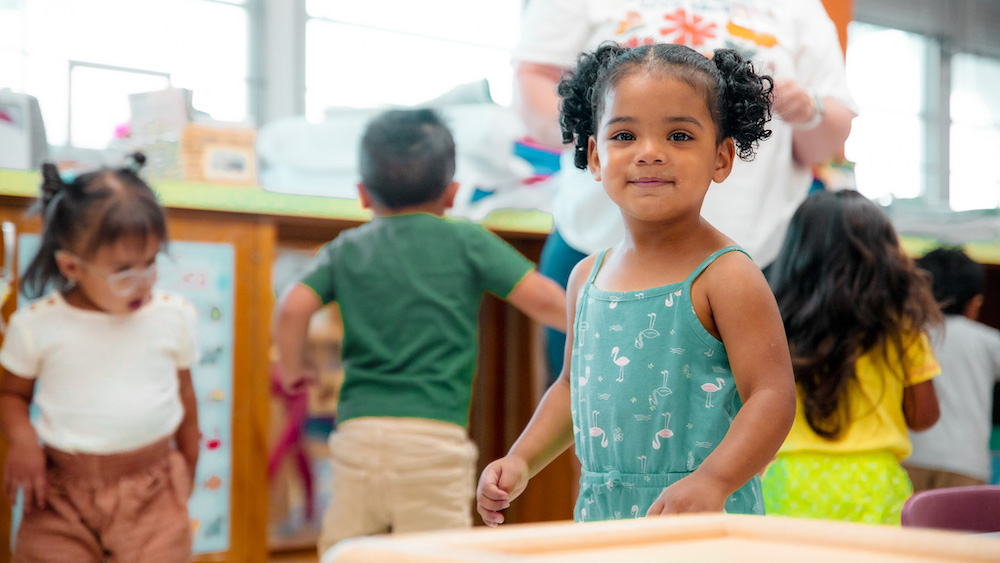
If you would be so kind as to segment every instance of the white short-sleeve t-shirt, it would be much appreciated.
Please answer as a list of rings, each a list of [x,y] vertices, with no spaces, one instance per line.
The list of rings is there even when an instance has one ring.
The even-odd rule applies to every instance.
[[[12,315],[0,353],[0,364],[13,375],[35,380],[34,401],[40,415],[35,423],[40,440],[47,446],[73,453],[108,454],[137,449],[174,433],[184,415],[179,395],[178,370],[190,368],[195,356],[194,334],[196,315],[193,306],[178,296],[155,292],[151,301],[136,312],[125,315],[113,315],[71,307],[59,293],[54,292],[24,307]]]
[[[606,40],[633,46],[654,43],[679,43],[709,56],[717,48],[733,48],[752,60],[758,72],[779,79],[792,79],[804,89],[819,96],[836,98],[856,113],[856,105],[848,91],[843,58],[836,29],[819,0],[531,0],[524,11],[520,40],[513,53],[514,60],[572,68],[580,52],[593,49]],[[790,218],[813,182],[811,169],[796,162],[792,155],[792,127],[776,116],[767,127],[774,132],[770,138],[761,142],[754,161],[746,163],[737,158],[728,180],[709,189],[701,211],[706,220],[746,249],[761,267],[775,259]],[[553,206],[556,226],[565,240],[577,250],[590,254],[618,243],[625,232],[618,210],[589,172],[575,169],[568,150],[555,177],[557,193]]]

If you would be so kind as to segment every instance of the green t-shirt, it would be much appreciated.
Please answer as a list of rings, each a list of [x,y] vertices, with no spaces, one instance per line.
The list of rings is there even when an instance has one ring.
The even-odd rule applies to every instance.
[[[313,289],[325,304],[337,300],[345,328],[342,355],[345,377],[338,405],[338,421],[367,416],[386,417],[412,417],[439,420],[467,426],[473,377],[476,371],[479,309],[484,290],[505,298],[535,265],[494,234],[473,222],[420,214],[378,217],[359,227],[345,231],[321,249],[300,282]]]

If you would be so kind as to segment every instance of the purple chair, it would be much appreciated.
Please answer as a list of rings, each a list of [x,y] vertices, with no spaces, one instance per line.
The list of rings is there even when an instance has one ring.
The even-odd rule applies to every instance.
[[[979,533],[1000,532],[1000,485],[982,485],[925,490],[914,494],[906,501],[902,509],[901,520],[903,526],[935,528]]]

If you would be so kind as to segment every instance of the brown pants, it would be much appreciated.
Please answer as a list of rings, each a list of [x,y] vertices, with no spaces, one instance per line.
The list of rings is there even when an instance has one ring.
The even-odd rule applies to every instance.
[[[191,490],[189,472],[182,457],[165,439],[152,445],[131,452],[109,455],[70,454],[46,447],[48,488],[46,509],[34,508],[24,514],[16,539],[12,563],[65,561],[80,562],[190,562],[193,538],[187,512],[187,500]]]
[[[967,486],[984,485],[985,481],[969,476],[957,473],[941,470],[937,470],[919,467],[903,465],[912,483],[914,492],[918,492],[931,489]]]

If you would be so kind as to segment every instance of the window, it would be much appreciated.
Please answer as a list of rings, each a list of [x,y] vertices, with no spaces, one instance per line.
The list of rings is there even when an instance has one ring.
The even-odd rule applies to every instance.
[[[950,207],[956,211],[974,209],[1000,207],[1000,169],[994,164],[1000,153],[1000,102],[997,94],[1000,90],[1000,60],[958,53],[952,60],[952,87],[950,101],[951,126],[950,131]]]
[[[860,109],[845,147],[846,158],[854,163],[858,190],[871,198],[887,203],[895,199],[912,199],[918,207],[943,208],[959,211],[1000,207],[1000,169],[990,164],[1000,152],[1000,104],[995,93],[1000,89],[1000,59],[950,51],[931,36],[857,22],[850,24],[847,54],[848,83]]]
[[[127,94],[159,89],[169,85],[192,90],[195,109],[223,121],[244,121],[247,116],[247,74],[248,16],[242,0],[228,2],[205,0],[19,0],[0,3],[0,85],[38,97],[50,144],[102,149],[113,138],[116,127],[129,118]]]
[[[845,146],[845,157],[854,163],[858,190],[868,197],[888,203],[893,198],[916,198],[928,193],[935,163],[929,157],[928,134],[933,116],[929,112],[925,85],[928,81],[928,67],[936,46],[924,37],[902,31],[854,22],[850,24],[846,64],[848,84],[861,112],[853,121],[851,134]]]
[[[510,104],[512,72],[509,53],[518,36],[521,0],[498,0],[490,2],[459,0],[368,0],[361,2],[350,0],[307,0],[306,49],[306,116],[319,121],[328,107],[377,107],[387,105],[412,105],[432,99],[459,85],[484,79],[488,80],[491,96],[500,104]]]

